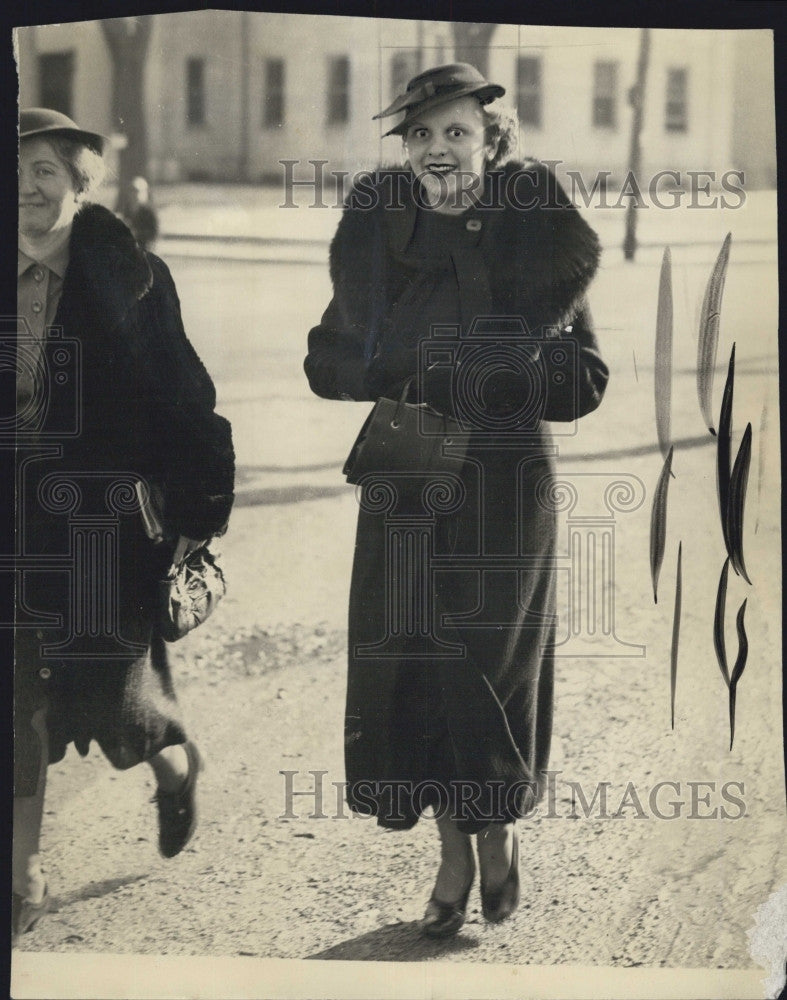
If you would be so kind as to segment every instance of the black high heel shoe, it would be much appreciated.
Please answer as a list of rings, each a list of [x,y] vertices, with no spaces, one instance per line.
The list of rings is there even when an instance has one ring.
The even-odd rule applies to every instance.
[[[483,916],[487,921],[495,923],[505,920],[518,908],[520,898],[519,861],[518,837],[515,833],[510,868],[505,880],[498,888],[492,891],[486,890],[482,878],[481,885],[481,895]]]
[[[473,867],[469,881],[461,897],[455,903],[445,903],[438,899],[433,891],[427,906],[425,914],[421,924],[421,930],[424,935],[433,938],[446,938],[456,935],[464,924],[468,900],[475,878],[475,861]]]

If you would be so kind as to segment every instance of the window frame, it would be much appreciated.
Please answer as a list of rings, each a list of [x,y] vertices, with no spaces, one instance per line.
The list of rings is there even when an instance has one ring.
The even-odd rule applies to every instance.
[[[592,124],[594,128],[613,131],[618,129],[619,75],[619,62],[615,60],[595,60],[593,68],[592,108]],[[609,79],[605,81],[602,75],[605,71],[609,73]]]
[[[281,128],[286,125],[286,60],[278,56],[264,56],[263,61],[263,74],[264,80],[262,100],[261,128],[268,130]],[[275,67],[279,75],[279,80],[272,80],[276,73],[271,72]]]
[[[191,129],[204,128],[207,124],[206,73],[207,61],[204,56],[187,56],[185,77],[186,99],[185,115],[187,128]],[[196,70],[200,71],[195,74]]]
[[[330,127],[340,127],[349,124],[351,116],[351,64],[349,55],[328,55],[328,64],[326,94],[326,125]],[[340,67],[345,79],[340,80],[338,71]]]
[[[688,90],[689,68],[685,66],[667,67],[667,72],[665,88],[664,125],[665,132],[676,133],[688,133]],[[678,87],[678,97],[675,96],[675,84],[676,78],[680,80]]]
[[[516,63],[517,81],[517,106],[519,119],[523,126],[539,129],[543,127],[543,57],[539,55],[519,55]],[[524,64],[530,64],[536,68],[535,81],[527,84],[524,83],[522,69]],[[528,101],[533,101],[533,114],[530,118],[525,110]]]

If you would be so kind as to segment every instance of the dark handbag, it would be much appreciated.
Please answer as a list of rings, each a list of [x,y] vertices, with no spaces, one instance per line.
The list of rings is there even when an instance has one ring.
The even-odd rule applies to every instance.
[[[434,410],[426,404],[409,403],[405,400],[413,379],[409,379],[405,384],[401,397],[398,401],[385,397],[379,398],[362,427],[343,468],[343,473],[350,484],[357,485],[367,476],[375,474],[380,476],[424,472],[461,474],[467,449],[467,433],[458,422]]]
[[[159,582],[160,630],[162,637],[169,642],[176,641],[201,624],[211,615],[226,592],[225,578],[213,555],[205,546],[190,553],[177,565],[173,564],[167,576]]]

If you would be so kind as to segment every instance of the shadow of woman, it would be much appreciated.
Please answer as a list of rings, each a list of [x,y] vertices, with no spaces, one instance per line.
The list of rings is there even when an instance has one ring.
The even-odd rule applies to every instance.
[[[420,934],[420,920],[390,924],[333,946],[315,954],[307,956],[308,959],[327,960],[417,961],[438,958],[477,948],[479,941],[467,927],[455,937],[442,940],[429,939]]]
[[[139,874],[111,878],[96,882],[92,882],[73,891],[57,895],[53,901],[53,912],[59,912],[61,907],[69,906],[73,903],[109,895],[121,888],[139,881],[150,878],[150,872],[143,872]]]

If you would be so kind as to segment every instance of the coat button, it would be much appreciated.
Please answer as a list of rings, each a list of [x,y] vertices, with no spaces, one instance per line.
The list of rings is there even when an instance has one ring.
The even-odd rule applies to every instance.
[[[468,219],[466,223],[466,228],[468,231],[477,232],[481,230],[482,226],[481,220],[477,219]]]
[[[48,680],[51,676],[51,672],[50,668],[46,667],[42,667],[39,671],[40,677],[44,680]]]
[[[44,279],[44,274],[42,268],[36,267],[33,272],[33,277],[36,282],[40,282]]]
[[[37,314],[41,312],[43,307],[41,301],[35,300],[32,304],[32,308],[33,312]]]

